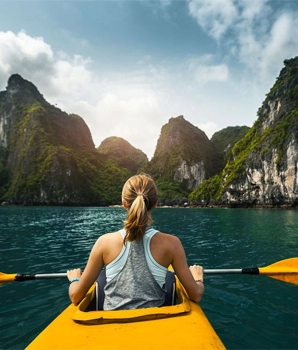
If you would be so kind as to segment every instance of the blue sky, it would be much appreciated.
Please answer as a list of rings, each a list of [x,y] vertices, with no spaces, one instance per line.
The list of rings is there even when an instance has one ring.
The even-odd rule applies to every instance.
[[[209,138],[217,131],[229,126],[243,125],[252,126],[257,117],[257,112],[283,66],[283,60],[298,56],[298,1],[278,0],[190,0],[54,1],[0,0],[0,91],[4,90],[10,75],[16,73],[33,82],[48,101],[69,113],[79,114],[90,128],[95,145],[99,145],[106,137],[115,136],[123,137],[135,147],[145,152],[150,159],[153,155],[162,126],[172,117],[184,115],[185,119],[205,132]]]

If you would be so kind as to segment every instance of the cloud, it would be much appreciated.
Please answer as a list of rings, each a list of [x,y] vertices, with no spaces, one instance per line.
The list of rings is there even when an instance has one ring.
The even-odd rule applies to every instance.
[[[214,59],[214,55],[206,54],[201,56],[191,58],[186,61],[185,66],[186,64],[186,69],[190,74],[193,80],[201,86],[211,82],[226,82],[229,77],[229,67],[225,64],[220,64],[216,65],[212,64]],[[181,71],[185,71],[184,67]]]
[[[298,39],[297,31],[298,25],[298,11],[293,10],[290,12],[289,8],[279,8],[275,2],[265,0],[261,1],[243,0],[189,0],[188,5],[190,15],[195,18],[199,26],[210,36],[217,40],[218,45],[233,54],[233,58],[243,64],[244,69],[242,74],[252,78],[259,84],[267,83],[274,75],[276,76],[281,68],[283,60],[293,57],[297,55]],[[210,68],[209,73],[211,77],[215,75],[218,70],[222,75],[222,79],[225,79],[225,74],[224,67],[215,67],[214,69]],[[203,75],[208,73],[208,68],[198,72]],[[228,63],[232,64],[232,60]]]
[[[0,74],[1,80],[5,77],[13,73],[20,72],[25,75],[31,75],[32,73],[36,76],[42,75],[46,70],[48,75],[52,73],[53,52],[50,46],[44,42],[43,38],[39,37],[33,38],[27,35],[24,31],[20,31],[17,35],[10,31],[6,32],[0,32]]]
[[[137,85],[119,80],[115,80],[113,83],[111,82],[106,92],[98,99],[97,103],[93,105],[85,101],[80,101],[71,107],[81,115],[88,115],[88,121],[97,147],[104,138],[110,136],[120,136],[130,142],[133,146],[142,150],[150,157],[152,156],[161,127],[160,122],[163,119],[160,107],[160,95],[150,86]]]
[[[167,98],[164,94],[165,90],[160,88],[165,73],[162,67],[153,65],[149,58],[145,58],[146,68],[124,73],[114,72],[99,73],[92,70],[92,59],[78,55],[70,56],[63,51],[53,52],[52,48],[40,37],[32,37],[22,31],[16,34],[12,32],[0,32],[0,77],[3,84],[0,89],[4,90],[6,82],[11,74],[18,73],[26,79],[34,83],[48,101],[69,113],[79,114],[85,121],[89,127],[96,147],[108,136],[119,136],[124,138],[134,146],[145,152],[149,157],[153,156],[162,121],[166,122],[161,105]]]
[[[92,75],[87,67],[91,59],[85,59],[80,56],[68,57],[64,52],[59,52],[55,55],[50,45],[46,43],[42,37],[32,37],[27,35],[23,30],[16,34],[10,31],[6,32],[0,32],[0,75],[7,80],[10,75],[14,73],[18,73],[28,80],[32,81],[41,88],[48,97],[58,97],[56,96],[68,97],[72,94],[76,94],[78,91],[82,92],[84,86],[92,80]],[[1,85],[1,90],[5,87]]]
[[[238,12],[233,0],[189,0],[189,12],[191,16],[195,18],[200,26],[205,30],[213,37],[218,40],[222,37],[222,36],[234,22],[237,17]]]
[[[198,66],[194,71],[194,76],[197,82],[204,84],[210,82],[223,82],[227,81],[229,71],[227,65],[222,64],[224,65],[204,66]]]
[[[75,113],[81,116],[90,128],[95,145],[98,146],[106,137],[113,136],[123,137],[135,147],[145,152],[150,159],[153,155],[162,125],[168,122],[168,119],[182,114],[194,124],[198,124],[198,117],[201,118],[200,127],[210,137],[220,125],[217,119],[223,109],[219,94],[221,85],[226,83],[229,78],[229,72],[227,64],[214,64],[215,56],[208,54],[179,62],[168,60],[156,64],[150,56],[146,56],[138,62],[134,69],[123,72],[93,70],[91,58],[78,55],[69,56],[64,52],[53,52],[52,48],[41,38],[32,38],[23,31],[16,34],[9,32],[0,32],[0,52],[5,51],[5,56],[1,54],[0,67],[0,74],[5,82],[12,73],[20,73],[24,78],[33,82],[48,101],[69,113]],[[206,85],[201,91],[202,86],[211,82],[219,82],[223,84],[210,85],[208,90]],[[211,89],[211,99],[206,93]],[[227,110],[225,114],[231,116],[231,111]],[[214,107],[219,104],[218,108]]]
[[[266,77],[276,71],[276,67],[281,65],[284,60],[292,57],[297,55],[298,41],[298,35],[297,31],[298,25],[298,12],[294,13],[284,13],[278,17],[271,29],[268,38],[266,45],[262,51],[262,55],[260,63],[261,71],[265,73],[263,74]],[[297,30],[292,30],[295,28]]]
[[[84,58],[79,55],[75,55],[72,57],[67,56],[62,52],[60,52],[59,57],[53,64],[53,73],[51,77],[49,77],[50,83],[50,88],[47,92],[57,95],[58,92],[60,96],[61,94],[65,100],[66,97],[70,98],[79,95],[84,96],[86,91],[88,95],[88,87],[94,83],[92,77],[94,76],[88,66],[91,62],[91,58]]]

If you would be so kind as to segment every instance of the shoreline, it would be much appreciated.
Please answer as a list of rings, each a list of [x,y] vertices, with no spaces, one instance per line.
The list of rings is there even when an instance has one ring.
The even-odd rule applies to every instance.
[[[158,205],[157,208],[170,209],[174,208],[195,209],[195,208],[202,209],[259,209],[282,210],[298,210],[298,204],[282,204],[278,205],[268,204],[258,205],[256,204],[252,205],[241,203],[226,205],[197,205],[186,203],[182,205]],[[62,204],[47,203],[35,204],[11,204],[7,202],[0,203],[0,207],[93,207],[122,208],[122,205],[118,204],[112,205],[107,205],[85,204],[75,204],[71,203],[67,204],[68,203]]]

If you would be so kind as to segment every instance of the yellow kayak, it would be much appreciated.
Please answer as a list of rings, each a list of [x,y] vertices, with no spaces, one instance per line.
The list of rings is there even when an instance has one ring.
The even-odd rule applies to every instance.
[[[86,296],[78,306],[71,304],[28,345],[27,350],[58,349],[122,349],[158,349],[162,350],[169,349],[225,349],[225,347],[213,328],[199,305],[190,300],[183,286],[176,276],[176,304],[171,306],[156,307],[152,308],[131,310],[103,311],[88,311],[96,296],[96,288],[94,283]]]

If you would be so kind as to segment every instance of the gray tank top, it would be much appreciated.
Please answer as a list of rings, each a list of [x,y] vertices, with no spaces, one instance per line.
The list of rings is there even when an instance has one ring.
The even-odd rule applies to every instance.
[[[143,239],[137,241],[131,242],[129,254],[123,268],[111,281],[107,282],[104,289],[105,295],[104,306],[104,310],[124,310],[141,308],[158,307],[163,305],[165,298],[165,291],[161,288],[152,275],[149,269],[146,261],[143,243]]]

